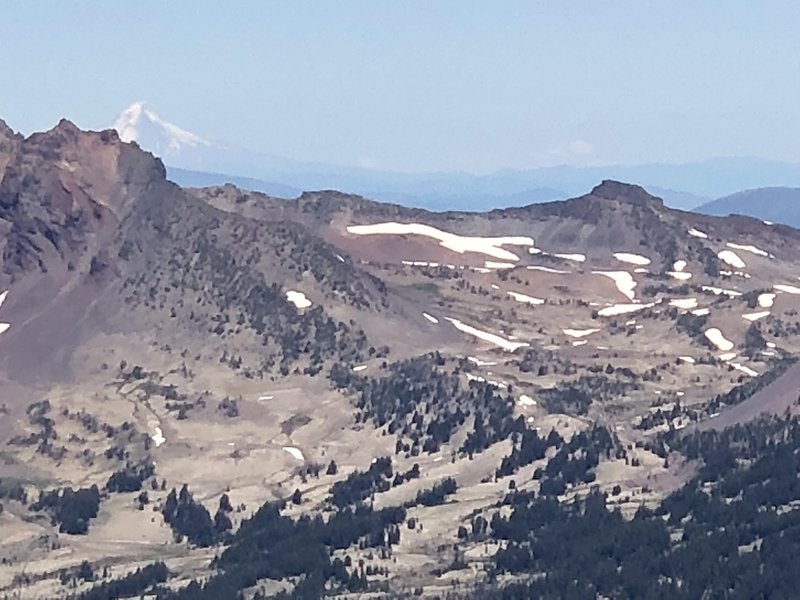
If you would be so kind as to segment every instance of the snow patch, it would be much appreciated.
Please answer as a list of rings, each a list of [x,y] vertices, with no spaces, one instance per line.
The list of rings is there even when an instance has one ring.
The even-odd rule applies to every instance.
[[[435,317],[425,312],[423,312],[423,317],[427,320],[432,323],[437,324],[439,323],[439,320]]]
[[[510,291],[506,293],[511,296],[515,300],[521,303],[525,303],[533,305],[541,305],[545,303],[545,300],[543,299],[533,297],[517,292]]]
[[[587,340],[578,340],[572,342],[572,346],[576,347],[585,345],[586,343],[587,345]]]
[[[708,308],[702,308],[691,311],[693,315],[698,316],[705,316],[710,314],[710,309]]]
[[[630,300],[633,300],[635,296],[634,290],[637,284],[632,275],[626,271],[593,271],[592,273],[606,277],[613,280],[619,292],[625,296]]]
[[[367,365],[359,365],[352,368],[353,373],[354,372],[361,372],[367,369]]]
[[[693,228],[688,230],[688,234],[694,237],[695,237],[703,239],[707,239],[709,236],[705,233],[697,229]]]
[[[673,299],[669,301],[669,305],[681,309],[688,310],[696,308],[698,304],[697,298],[683,298],[681,299]]]
[[[529,343],[513,342],[499,336],[476,328],[472,326],[468,325],[457,319],[447,317],[446,320],[450,322],[458,330],[495,345],[508,352],[513,352],[522,347],[528,347]]]
[[[493,361],[484,361],[475,357],[468,357],[466,359],[473,363],[477,366],[493,366],[497,364],[497,362]]]
[[[724,337],[721,331],[717,328],[709,328],[704,333],[705,337],[720,350],[724,352],[728,352],[733,349],[734,343]]]
[[[776,294],[774,293],[763,293],[758,296],[758,303],[759,307],[764,308],[769,308],[773,307]]]
[[[683,362],[689,364],[694,364],[696,363],[695,359],[689,356],[680,356],[677,358]]]
[[[302,451],[295,447],[287,446],[289,447],[283,447],[282,449],[289,454],[294,458],[300,461],[304,461],[305,459]]]
[[[637,254],[625,252],[617,252],[612,255],[619,261],[641,266],[649,265],[652,261],[648,258]]]
[[[310,307],[312,304],[310,300],[309,300],[304,293],[291,290],[286,292],[286,297],[287,301],[292,303],[299,309],[304,309]]]
[[[717,255],[719,259],[733,267],[739,269],[745,268],[746,264],[736,253],[731,250],[721,250]]]
[[[554,256],[563,259],[577,262],[581,262],[581,263],[586,261],[586,257],[584,254],[576,253],[556,253],[552,255]]]
[[[758,376],[758,373],[752,369],[739,363],[730,362],[730,366],[752,377]]]
[[[686,260],[678,260],[673,263],[673,270],[677,272],[681,272],[685,270],[685,269],[688,264]]]
[[[536,400],[529,396],[522,393],[519,398],[518,403],[522,406],[536,406],[537,404]]]
[[[571,337],[580,338],[585,337],[601,330],[597,328],[591,328],[589,329],[564,329],[562,330],[564,334]]]
[[[669,271],[666,273],[675,279],[679,280],[684,281],[688,280],[692,278],[692,273],[688,272],[680,271]]]
[[[737,297],[742,295],[742,293],[734,290],[730,290],[716,287],[712,286],[707,286],[705,285],[700,288],[704,291],[712,293],[715,295],[719,295],[724,294],[730,297]]]
[[[755,246],[751,245],[746,245],[728,242],[726,245],[727,247],[732,249],[745,251],[757,255],[767,257],[774,257],[771,254]]]
[[[486,260],[484,264],[485,268],[490,269],[507,269],[514,268],[515,264],[514,263],[504,262],[490,261]]]
[[[526,267],[529,270],[535,270],[549,273],[558,274],[567,274],[568,271],[541,266],[530,265]]]
[[[742,315],[744,319],[752,322],[761,319],[770,315],[770,311],[766,310],[768,311],[763,311],[752,313]]]
[[[151,438],[155,446],[158,447],[165,443],[166,439],[161,428],[157,425],[154,429],[154,432]]]
[[[428,225],[417,223],[407,223],[388,222],[375,224],[350,226],[346,228],[347,232],[356,235],[418,235],[431,238],[439,241],[441,246],[458,253],[473,252],[483,254],[504,261],[519,261],[519,256],[499,246],[503,245],[534,246],[534,238],[523,236],[483,237],[463,236],[443,231]]]
[[[618,304],[603,308],[598,311],[598,315],[604,317],[614,316],[636,312],[655,306],[655,303],[650,303],[646,304]]]
[[[782,284],[775,284],[773,287],[775,290],[786,293],[795,295],[800,294],[800,287],[790,285]]]

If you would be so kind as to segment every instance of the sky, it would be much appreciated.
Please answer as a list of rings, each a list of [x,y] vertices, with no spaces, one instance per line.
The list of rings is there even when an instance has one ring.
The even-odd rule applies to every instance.
[[[0,118],[22,133],[50,128],[63,116],[86,128],[108,128],[122,109],[140,99],[162,117],[204,137],[296,160],[404,171],[449,171],[486,172],[561,164],[586,165],[686,162],[720,156],[751,156],[800,163],[800,35],[800,3],[794,1],[605,1],[337,0],[333,2],[203,1],[186,2],[90,0],[72,2],[34,0],[1,4],[0,67]]]

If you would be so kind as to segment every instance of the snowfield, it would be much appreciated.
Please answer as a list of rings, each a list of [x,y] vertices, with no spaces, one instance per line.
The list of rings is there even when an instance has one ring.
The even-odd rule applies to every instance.
[[[630,273],[626,271],[593,271],[592,273],[612,279],[620,293],[627,297],[630,300],[634,300],[635,294],[634,290],[637,284]]]
[[[458,330],[495,345],[508,352],[513,352],[520,348],[529,346],[529,343],[514,342],[497,335],[476,328],[466,324],[457,319],[447,317],[446,320],[450,322]]]
[[[740,269],[745,268],[746,264],[736,253],[731,250],[722,250],[717,254],[718,258],[727,264],[735,268]]]
[[[458,253],[473,252],[483,254],[504,261],[517,261],[521,258],[514,253],[499,247],[505,245],[534,246],[533,238],[525,236],[483,237],[462,236],[443,231],[428,225],[417,223],[406,223],[388,222],[369,225],[347,226],[346,231],[354,235],[418,235],[438,240],[441,246]]]
[[[521,303],[525,303],[533,305],[541,305],[545,303],[544,299],[533,297],[517,292],[510,291],[506,293],[511,296],[515,300]]]
[[[720,350],[724,352],[728,352],[732,350],[734,346],[733,342],[725,338],[722,333],[718,328],[709,328],[704,333],[705,337]]]
[[[625,252],[617,252],[612,255],[619,261],[641,266],[649,265],[652,261],[648,258],[637,254]]]
[[[286,297],[287,301],[292,303],[299,309],[304,309],[310,307],[312,304],[310,300],[309,300],[304,293],[290,290],[286,292]]]

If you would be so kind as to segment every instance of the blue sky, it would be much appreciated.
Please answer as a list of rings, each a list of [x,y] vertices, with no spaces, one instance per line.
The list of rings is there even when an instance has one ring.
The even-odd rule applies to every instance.
[[[283,2],[29,1],[1,6],[0,65],[0,118],[24,133],[51,127],[63,115],[90,129],[110,126],[121,109],[139,99],[164,118],[205,137],[299,160],[415,171],[444,170],[486,171],[560,164],[632,164],[658,161],[681,162],[719,156],[756,156],[800,163],[800,35],[800,3],[793,1],[521,1],[387,1]]]

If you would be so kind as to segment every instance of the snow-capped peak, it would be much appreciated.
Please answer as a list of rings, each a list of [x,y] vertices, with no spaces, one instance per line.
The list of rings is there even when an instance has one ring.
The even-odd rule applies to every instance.
[[[176,154],[186,147],[210,146],[211,144],[199,136],[163,119],[147,108],[144,102],[138,100],[122,111],[113,125],[123,142],[136,141],[140,146],[162,157],[168,157]]]

